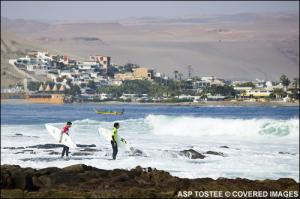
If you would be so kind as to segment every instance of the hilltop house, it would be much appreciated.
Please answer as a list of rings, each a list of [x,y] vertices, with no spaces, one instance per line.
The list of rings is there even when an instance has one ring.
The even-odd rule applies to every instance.
[[[101,72],[105,74],[107,74],[107,72],[109,68],[111,65],[111,57],[107,56],[99,55],[93,55],[95,56],[90,56],[90,60],[93,61],[94,61],[100,64],[101,66]]]
[[[133,72],[119,73],[115,74],[114,77],[115,79],[120,81],[131,80],[153,80],[154,76],[154,70],[146,68],[136,68],[132,70],[134,71]]]

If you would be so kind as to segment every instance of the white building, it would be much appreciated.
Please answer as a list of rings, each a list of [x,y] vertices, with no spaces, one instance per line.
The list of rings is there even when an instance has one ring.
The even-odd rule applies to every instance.
[[[72,75],[74,74],[68,70],[60,70],[58,71],[59,73],[59,77],[64,77],[64,76],[68,78],[73,79]]]
[[[86,61],[84,62],[78,62],[78,69],[82,71],[86,71],[88,70],[92,71],[96,69],[99,69],[100,67],[99,63],[98,63],[94,61]]]
[[[108,81],[108,85],[113,86],[118,86],[122,85],[122,81],[121,80],[117,80],[113,79]]]
[[[267,88],[271,88],[273,85],[274,84],[270,81],[267,81],[265,84]]]
[[[238,87],[236,86],[232,89],[239,91],[245,91],[252,90],[252,87]]]
[[[208,86],[215,85],[223,86],[225,85],[224,81],[213,76],[208,76],[210,77],[201,77],[201,81],[199,81],[203,84],[207,84]]]
[[[112,99],[112,94],[100,93],[99,95],[99,99],[102,100]]]
[[[130,100],[128,99],[132,100],[136,100],[138,98],[138,94],[123,94],[120,98],[120,99],[125,100]]]
[[[48,77],[46,78],[52,81],[56,82],[57,77],[59,77],[59,75],[57,74],[51,73],[47,73],[46,77]]]
[[[273,92],[271,90],[263,89],[253,89],[251,90],[247,90],[245,94],[244,95],[244,96],[251,97],[251,96],[256,97],[266,97],[271,96],[269,95]]]

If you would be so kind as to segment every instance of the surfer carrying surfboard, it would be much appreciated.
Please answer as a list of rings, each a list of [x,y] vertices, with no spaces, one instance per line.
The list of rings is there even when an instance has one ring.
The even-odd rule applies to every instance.
[[[59,143],[61,143],[63,135],[63,133],[66,133],[68,136],[69,130],[70,127],[71,129],[72,124],[69,120],[64,127],[61,132],[61,134],[60,138]],[[65,153],[67,158],[68,157],[69,149],[69,147],[65,145],[64,145],[61,157],[65,157],[64,156]]]
[[[115,160],[118,152],[117,140],[119,139],[117,139],[118,135],[118,130],[120,126],[119,123],[114,123],[114,127],[113,130],[111,143],[113,151],[112,156],[113,160]]]

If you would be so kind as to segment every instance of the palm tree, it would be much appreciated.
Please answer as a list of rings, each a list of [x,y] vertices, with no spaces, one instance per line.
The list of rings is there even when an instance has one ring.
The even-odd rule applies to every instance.
[[[299,87],[299,78],[294,78],[293,80],[293,84],[297,90]]]
[[[276,99],[281,98],[286,95],[286,92],[282,89],[277,88],[275,89],[274,89],[273,93],[276,97]]]
[[[174,73],[174,79],[177,80],[179,72],[176,70],[172,73]]]
[[[280,80],[280,81],[284,87],[285,89],[286,92],[288,86],[290,83],[290,81],[286,75],[281,75]]]
[[[242,90],[241,93],[242,98],[244,98],[245,94],[246,94],[246,90]]]
[[[177,75],[179,76],[179,80],[181,81],[183,76],[183,74],[181,72]]]

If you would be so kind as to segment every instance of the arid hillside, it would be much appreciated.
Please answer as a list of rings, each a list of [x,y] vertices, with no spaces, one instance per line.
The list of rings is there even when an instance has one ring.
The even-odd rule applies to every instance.
[[[281,74],[286,74],[292,79],[299,71],[299,15],[289,13],[267,14],[255,14],[245,13],[243,14],[193,17],[187,18],[133,18],[110,22],[66,22],[49,24],[36,21],[16,20],[1,18],[1,25],[2,31],[11,32],[28,41],[33,45],[49,51],[60,52],[76,58],[87,59],[90,54],[102,54],[111,56],[113,63],[124,64],[130,61],[146,67],[153,68],[172,76],[174,70],[178,70],[187,75],[187,66],[192,65],[193,75],[206,76],[213,75],[228,79],[253,79],[258,78],[272,80],[278,80]]]
[[[9,59],[12,59],[20,57],[25,55],[27,51],[33,50],[37,50],[40,48],[35,47],[28,42],[29,41],[24,40],[17,36],[12,33],[9,33],[2,30],[1,33],[1,88],[6,88],[10,86],[13,86],[18,83],[23,83],[24,76],[16,70],[13,66],[9,64]]]

